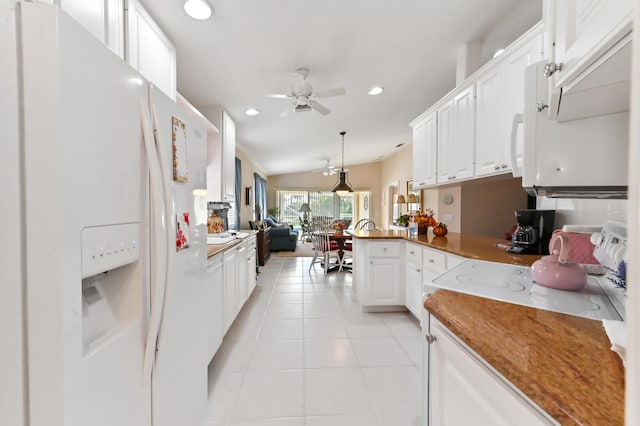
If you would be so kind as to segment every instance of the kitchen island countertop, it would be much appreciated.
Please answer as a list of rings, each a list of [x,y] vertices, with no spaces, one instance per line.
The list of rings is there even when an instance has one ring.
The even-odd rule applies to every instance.
[[[424,307],[437,319],[517,388],[562,425],[624,425],[624,369],[618,356],[609,349],[610,344],[600,321],[557,313],[444,290],[439,290],[425,300]]]
[[[445,237],[435,237],[431,232],[410,238],[407,231],[374,230],[372,231],[354,231],[350,232],[355,238],[366,239],[401,239],[471,259],[483,260],[504,263],[526,266],[530,266],[534,262],[542,256],[535,255],[528,255],[516,254],[507,252],[503,249],[496,247],[496,244],[506,242],[504,240],[469,234],[450,232]]]

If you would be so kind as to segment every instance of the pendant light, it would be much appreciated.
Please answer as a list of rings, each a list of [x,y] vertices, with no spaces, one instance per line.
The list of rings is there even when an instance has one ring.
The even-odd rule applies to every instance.
[[[341,168],[339,174],[339,178],[337,183],[332,190],[332,192],[336,192],[338,196],[346,196],[350,192],[354,192],[351,186],[347,180],[347,174],[344,168],[344,137],[347,132],[343,131],[339,133],[342,137],[342,161]]]

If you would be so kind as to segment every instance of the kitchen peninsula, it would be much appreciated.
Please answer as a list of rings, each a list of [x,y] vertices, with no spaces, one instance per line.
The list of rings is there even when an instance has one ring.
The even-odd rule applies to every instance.
[[[435,237],[431,234],[409,238],[406,231],[354,231],[354,282],[353,297],[364,310],[379,311],[408,308],[421,322],[423,331],[423,412],[424,424],[438,424],[445,418],[454,424],[469,424],[469,414],[456,409],[458,402],[446,398],[453,396],[442,389],[444,381],[462,392],[455,399],[475,400],[486,418],[506,420],[520,419],[521,424],[624,424],[624,369],[620,360],[609,348],[610,344],[600,321],[589,319],[439,289],[423,301],[424,284],[468,258],[529,267],[540,256],[511,254],[496,247],[500,240],[466,234],[450,233],[445,237]],[[430,400],[436,395],[438,402]]]

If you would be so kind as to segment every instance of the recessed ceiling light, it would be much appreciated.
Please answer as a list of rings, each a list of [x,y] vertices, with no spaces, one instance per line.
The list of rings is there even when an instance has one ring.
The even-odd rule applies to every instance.
[[[184,4],[184,9],[187,15],[194,19],[199,20],[205,20],[209,18],[213,12],[213,6],[206,0],[187,0]]]
[[[250,108],[245,111],[245,115],[250,116],[254,116],[260,114],[260,113],[261,112],[254,108]]]
[[[370,95],[376,95],[380,94],[384,91],[383,87],[377,86],[372,88],[371,88],[368,93]]]
[[[502,54],[503,53],[505,49],[501,48],[499,49],[494,53],[493,58],[495,58]]]

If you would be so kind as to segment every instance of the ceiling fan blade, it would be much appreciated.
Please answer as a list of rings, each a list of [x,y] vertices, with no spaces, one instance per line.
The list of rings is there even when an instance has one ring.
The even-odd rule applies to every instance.
[[[330,113],[330,110],[317,102],[313,101],[309,101],[309,106],[314,110],[318,112],[323,115],[326,115]]]
[[[336,96],[341,96],[346,94],[346,92],[345,88],[332,88],[334,89],[321,90],[323,91],[316,92],[315,96],[318,98],[324,98]]]
[[[292,95],[280,94],[267,94],[266,97],[282,99],[289,99],[294,97]]]

